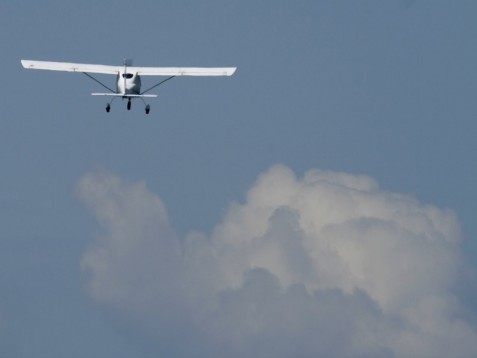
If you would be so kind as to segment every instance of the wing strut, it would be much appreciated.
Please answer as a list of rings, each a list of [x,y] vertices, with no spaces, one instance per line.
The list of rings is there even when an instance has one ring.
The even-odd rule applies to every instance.
[[[159,86],[160,85],[173,78],[177,76],[172,75],[174,76],[171,76],[165,79],[153,86],[142,92],[141,95],[142,95]]]
[[[115,91],[110,88],[95,78],[89,74],[85,72],[82,72],[82,73],[96,82],[113,93],[117,93],[117,91]]]

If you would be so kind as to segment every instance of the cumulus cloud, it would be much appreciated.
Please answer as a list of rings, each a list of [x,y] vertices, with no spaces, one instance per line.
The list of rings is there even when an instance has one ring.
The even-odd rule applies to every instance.
[[[182,239],[176,237],[160,197],[148,190],[144,182],[130,183],[108,172],[89,172],[78,183],[77,194],[96,215],[100,228],[95,240],[82,259],[82,268],[89,274],[88,285],[91,296],[98,301],[116,308],[117,313],[129,318],[164,349],[173,356],[286,357],[342,357],[473,356],[477,351],[475,323],[465,317],[465,306],[455,292],[456,287],[465,283],[460,275],[463,269],[458,220],[453,212],[421,203],[411,197],[382,190],[371,177],[311,169],[299,178],[287,166],[275,165],[261,175],[249,190],[243,203],[232,203],[223,218],[210,235],[194,232]]]
[[[84,255],[81,265],[91,276],[89,287],[91,295],[98,300],[129,308],[141,307],[145,309],[155,308],[157,298],[167,302],[167,294],[159,287],[167,282],[177,288],[177,275],[181,268],[181,255],[179,242],[170,225],[166,210],[160,198],[148,191],[144,182],[132,184],[126,183],[119,178],[103,171],[86,174],[79,182],[77,193],[88,205],[95,215],[102,230],[96,237],[96,242]]]

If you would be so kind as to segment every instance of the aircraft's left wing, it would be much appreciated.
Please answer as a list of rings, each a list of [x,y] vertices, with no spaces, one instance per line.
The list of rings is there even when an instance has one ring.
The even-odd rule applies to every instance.
[[[40,61],[30,60],[21,60],[22,66],[28,69],[51,70],[55,71],[78,72],[96,73],[111,74],[117,74],[125,68],[122,66],[114,66],[91,64],[72,63],[62,62]]]

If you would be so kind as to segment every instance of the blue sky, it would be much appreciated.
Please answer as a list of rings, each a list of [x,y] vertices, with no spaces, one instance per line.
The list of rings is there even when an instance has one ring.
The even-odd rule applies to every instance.
[[[0,155],[0,355],[12,357],[111,357],[190,356],[191,352],[211,357],[228,351],[229,356],[311,355],[315,354],[401,356],[417,353],[434,356],[440,332],[449,339],[445,346],[466,353],[476,352],[471,343],[477,332],[476,310],[473,306],[477,245],[475,162],[477,59],[475,14],[477,6],[474,1],[204,1],[73,2],[69,1],[1,1],[0,6],[3,81],[1,86]],[[118,99],[109,114],[104,111],[105,99],[89,96],[102,88],[81,74],[23,70],[20,58],[119,65],[126,56],[139,66],[238,66],[235,76],[228,78],[177,78],[159,87],[149,116],[144,115],[142,102],[134,102],[131,112]],[[416,351],[403,351],[412,339],[406,332],[413,322],[389,329],[391,317],[427,317],[424,308],[405,306],[411,299],[440,302],[431,317],[439,317],[442,331],[419,339],[430,345]],[[383,345],[353,346],[360,336],[339,326],[339,304],[330,305],[326,297],[354,308],[344,320],[353,328],[364,315],[387,333]],[[275,318],[264,314],[285,305],[296,307],[296,301],[329,314],[316,318],[316,323],[298,320],[307,314],[290,309],[287,318],[297,326],[277,332]],[[417,271],[390,271],[387,279],[416,274],[417,281],[402,285],[410,289],[396,292],[375,274],[387,271],[386,260],[398,266],[404,261]],[[257,322],[243,320],[246,300],[251,299],[264,315],[264,330],[247,336]],[[356,256],[345,256],[352,247],[356,253],[364,248],[381,255],[363,257],[374,265],[363,269]],[[311,337],[331,335],[328,326],[350,335],[334,345]],[[320,243],[327,242],[341,259],[324,265]],[[189,262],[202,263],[199,252],[221,254],[202,272]],[[295,352],[256,343],[268,340],[290,342]],[[465,329],[449,328],[444,311],[461,318]],[[379,245],[382,241],[395,243],[397,258]],[[115,256],[122,244],[135,243],[123,256]],[[166,260],[178,250],[191,260]],[[460,302],[451,309],[444,304],[450,295]],[[309,268],[299,266],[301,254],[311,259]],[[207,297],[218,305],[212,309],[196,297]],[[151,292],[132,285],[140,277]],[[177,289],[186,282],[198,282],[184,292]],[[342,270],[342,263],[353,268],[349,277]],[[173,281],[170,297],[161,293]],[[156,265],[155,253],[167,263]],[[422,235],[430,238],[428,245],[419,241]],[[387,299],[392,291],[401,301]],[[152,247],[148,235],[159,240]],[[237,322],[235,335],[228,328]],[[100,77],[113,86],[113,78]],[[434,245],[444,236],[446,244]],[[107,251],[109,259],[97,258]]]

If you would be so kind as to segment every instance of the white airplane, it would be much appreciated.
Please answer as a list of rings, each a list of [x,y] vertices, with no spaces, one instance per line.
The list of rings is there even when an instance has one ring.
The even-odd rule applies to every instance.
[[[167,81],[177,76],[230,76],[236,71],[236,67],[205,68],[197,67],[133,67],[131,61],[125,60],[123,66],[116,66],[60,62],[28,60],[21,60],[22,66],[28,69],[34,69],[73,72],[79,72],[84,74],[98,83],[110,92],[104,93],[92,93],[92,95],[99,96],[109,96],[114,97],[106,105],[106,112],[110,111],[112,102],[115,98],[120,97],[128,100],[127,109],[131,110],[131,99],[135,98],[139,98],[144,102],[146,115],[150,110],[150,105],[145,103],[144,98],[158,97],[154,94],[145,94]],[[115,91],[90,75],[90,73],[111,74],[116,75],[117,81]],[[167,78],[147,89],[141,92],[141,76],[167,76]]]

